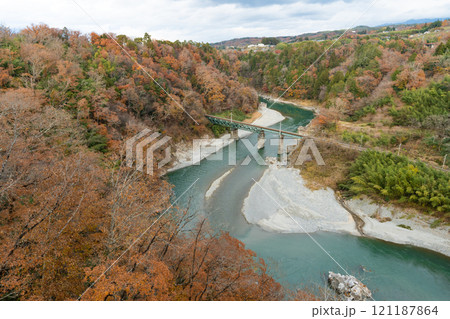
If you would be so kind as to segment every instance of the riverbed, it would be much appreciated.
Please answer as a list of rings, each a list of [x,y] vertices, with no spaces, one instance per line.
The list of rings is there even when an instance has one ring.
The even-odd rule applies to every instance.
[[[175,187],[175,196],[181,194],[198,178],[200,179],[180,201],[181,206],[189,204],[190,210],[201,216],[207,216],[211,225],[217,229],[227,231],[233,236],[244,242],[247,248],[251,249],[266,261],[274,278],[287,287],[293,289],[308,286],[324,285],[323,274],[329,271],[343,272],[306,234],[294,233],[281,233],[266,230],[259,226],[248,222],[242,213],[245,199],[255,184],[254,180],[259,181],[268,167],[259,165],[254,160],[244,166],[240,165],[250,153],[240,140],[236,145],[237,166],[228,165],[228,147],[223,148],[223,160],[213,160],[203,159],[199,165],[186,167],[168,174],[168,179]],[[450,258],[427,250],[404,245],[399,245],[349,234],[322,231],[318,230],[311,235],[350,273],[365,283],[372,291],[376,300],[450,300]],[[297,127],[307,125],[313,117],[313,113],[289,104],[276,103],[271,107],[285,116],[281,126],[283,130],[296,132]],[[277,146],[266,143],[266,147],[258,152],[263,157],[276,156]],[[212,184],[226,173],[214,187],[206,199],[205,195],[211,188]],[[255,145],[257,137],[254,133],[248,138]]]

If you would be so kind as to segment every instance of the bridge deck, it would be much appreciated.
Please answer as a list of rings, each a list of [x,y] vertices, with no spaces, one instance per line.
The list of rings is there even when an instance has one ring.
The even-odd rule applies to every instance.
[[[223,118],[210,115],[205,115],[211,123],[228,127],[235,129],[240,129],[258,133],[262,131],[269,132],[273,133],[296,138],[304,138],[304,136],[296,133],[280,130],[275,129],[273,128],[256,125],[232,120]]]

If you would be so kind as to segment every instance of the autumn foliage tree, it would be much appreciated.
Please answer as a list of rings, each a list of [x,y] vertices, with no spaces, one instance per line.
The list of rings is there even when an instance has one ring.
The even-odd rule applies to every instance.
[[[179,43],[152,40],[149,36],[133,40],[123,36],[118,38],[125,48],[159,84],[154,83],[107,35],[83,35],[78,32],[37,25],[15,34],[5,27],[0,30],[0,300],[160,300],[278,300],[284,298],[284,289],[269,276],[264,262],[237,240],[224,233],[215,233],[205,221],[196,219],[178,207],[167,211],[172,193],[170,184],[157,176],[148,176],[124,166],[124,141],[145,127],[171,134],[178,139],[188,139],[208,132],[203,114],[234,107],[250,113],[257,105],[257,92],[237,81],[237,69],[232,68],[230,62],[211,46],[189,42]],[[199,126],[187,119],[180,105],[201,122]]]
[[[81,297],[90,300],[253,300],[264,299],[271,300],[283,298],[283,288],[268,275],[263,261],[256,258],[255,254],[244,247],[242,243],[225,233],[216,235],[203,219],[191,232],[186,232],[186,226],[195,222],[194,217],[177,208],[165,213],[171,193],[169,184],[155,176],[148,176],[124,166],[120,152],[103,160],[99,152],[88,149],[84,142],[84,128],[77,125],[68,112],[46,104],[43,97],[31,89],[9,90],[0,96],[1,145],[0,206],[0,238],[2,243],[0,253],[0,295],[2,299],[63,300],[73,300]],[[114,261],[126,252],[115,266]],[[96,282],[100,275],[109,269],[107,273]]]

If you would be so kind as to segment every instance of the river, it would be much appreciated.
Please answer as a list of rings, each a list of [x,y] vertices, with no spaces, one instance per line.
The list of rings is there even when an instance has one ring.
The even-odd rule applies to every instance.
[[[189,209],[200,216],[207,216],[210,223],[215,229],[227,231],[233,236],[245,243],[246,247],[264,259],[270,270],[270,274],[279,282],[288,288],[292,289],[325,285],[324,274],[330,271],[343,272],[306,234],[283,234],[264,231],[258,226],[247,223],[241,212],[244,200],[254,183],[252,179],[259,180],[267,167],[258,165],[253,159],[247,166],[238,165],[248,156],[249,152],[242,142],[238,141],[236,145],[237,167],[228,166],[228,148],[223,149],[223,160],[203,160],[200,165],[187,167],[168,174],[167,178],[174,186],[175,196],[180,195],[198,178],[198,182],[178,201],[181,207],[186,206],[189,200]],[[372,292],[375,300],[450,300],[450,258],[427,250],[409,246],[394,244],[374,239],[328,232],[318,232],[311,234],[347,271],[365,283]],[[308,124],[313,117],[313,113],[285,103],[275,103],[272,108],[282,113],[287,118],[280,124],[283,130],[296,132],[296,127]],[[232,168],[234,169],[224,179],[218,188],[210,198],[205,199],[205,195],[212,182]],[[266,143],[266,147],[258,152],[262,156],[276,156],[277,146],[272,146]],[[253,134],[248,138],[256,145],[257,134]],[[279,128],[279,123],[273,127]]]

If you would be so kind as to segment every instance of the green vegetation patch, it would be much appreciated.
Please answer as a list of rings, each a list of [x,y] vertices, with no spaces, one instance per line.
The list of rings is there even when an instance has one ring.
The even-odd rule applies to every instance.
[[[235,121],[243,121],[248,118],[250,118],[250,116],[246,114],[246,113],[239,109],[233,109],[224,111],[212,115],[223,118],[230,119],[232,114],[232,119]],[[228,128],[223,126],[214,124],[209,126],[215,137],[219,137],[226,133],[228,130]]]
[[[221,136],[227,132],[228,130],[228,128],[220,125],[214,124],[215,125],[210,125],[210,129],[211,129],[215,137],[217,138]]]
[[[88,130],[85,135],[86,141],[86,143],[89,148],[102,153],[107,153],[108,149],[107,145],[108,141],[107,137],[97,132],[97,130],[93,129],[88,129]]]
[[[400,109],[392,108],[390,112],[394,119],[396,124],[401,125],[410,125],[423,122],[428,117],[434,115],[448,115],[450,110],[450,105],[449,101],[450,95],[449,88],[450,90],[450,76],[446,76],[445,79],[440,82],[431,83],[428,87],[415,90],[404,90],[401,94],[402,101],[408,105]]]
[[[357,132],[344,130],[342,134],[342,140],[345,142],[349,142],[356,143],[361,145],[365,145],[365,144],[372,139],[370,137],[367,133],[363,132]]]
[[[340,184],[341,189],[348,191],[350,194],[355,195],[363,194],[380,196],[387,200],[395,199],[401,202],[408,202],[435,209],[439,212],[450,212],[450,174],[446,172],[440,171],[427,166],[421,162],[413,162],[403,156],[399,156],[389,153],[368,150],[362,153],[351,167],[348,180],[344,183]]]
[[[388,95],[358,110],[352,115],[348,118],[348,121],[352,121],[353,122],[358,120],[369,114],[375,114],[377,109],[382,107],[386,105],[395,106],[394,98],[390,95]]]
[[[233,120],[240,121],[242,121],[250,117],[250,116],[243,112],[242,110],[238,109],[234,109],[230,110],[227,110],[219,113],[213,114],[215,116],[230,119],[232,113],[232,116]]]
[[[382,54],[377,45],[371,42],[367,42],[357,47],[356,50],[355,61],[352,68],[359,68],[371,70],[375,71],[379,69],[379,64],[376,59],[377,57],[380,58]]]

